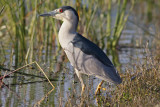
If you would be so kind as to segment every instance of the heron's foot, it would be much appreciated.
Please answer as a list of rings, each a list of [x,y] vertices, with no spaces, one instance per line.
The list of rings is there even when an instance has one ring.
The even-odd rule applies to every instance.
[[[103,91],[106,91],[106,88],[102,88]]]
[[[102,85],[104,81],[102,80],[98,85],[96,91],[95,90],[95,95],[100,94],[100,90]]]
[[[100,94],[101,85],[100,83],[97,87],[96,92],[95,90],[95,95]]]
[[[85,85],[82,85],[82,89],[81,94],[82,96],[85,90]]]

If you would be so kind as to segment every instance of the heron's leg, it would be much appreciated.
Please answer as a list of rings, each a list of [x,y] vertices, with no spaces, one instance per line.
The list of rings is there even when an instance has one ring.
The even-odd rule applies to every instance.
[[[75,70],[77,75],[81,83],[82,88],[81,95],[82,95],[85,89],[85,86],[82,79],[81,74],[82,73],[78,73],[80,72],[76,69]]]
[[[102,85],[104,81],[103,79],[98,85],[96,90],[95,93],[96,94],[98,94],[98,91],[100,95],[100,90]]]

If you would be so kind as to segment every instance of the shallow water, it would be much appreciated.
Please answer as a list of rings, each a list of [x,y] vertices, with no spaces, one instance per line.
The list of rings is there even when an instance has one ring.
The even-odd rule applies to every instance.
[[[35,69],[31,69],[29,68],[22,70],[18,71],[23,73],[32,74],[29,76],[17,73],[16,74],[12,74],[13,77],[7,78],[2,81],[4,81],[6,86],[2,87],[0,93],[1,97],[0,101],[1,106],[4,107],[10,105],[11,107],[20,106],[18,107],[32,106],[38,101],[52,88],[50,84],[44,79],[46,78],[40,78],[40,77],[44,77],[42,73],[40,73],[36,67],[35,65]],[[57,56],[58,61],[54,61],[50,62],[49,60],[54,56],[54,53],[49,57],[47,62],[43,63],[46,57],[45,58],[45,53],[44,51],[41,57],[41,62],[37,61],[44,70],[49,76],[49,78],[56,79],[52,81],[52,82],[56,88],[55,89],[42,103],[42,105],[46,106],[50,105],[65,105],[67,102],[72,101],[69,103],[78,105],[80,103],[80,99],[81,85],[79,82],[78,78],[77,78],[73,69],[69,62],[65,61],[63,61],[61,67],[62,65],[61,71],[56,72],[58,64],[61,64],[61,57]],[[119,43],[122,47],[117,53],[119,61],[119,65],[121,72],[125,72],[126,68],[133,68],[133,64],[135,64],[137,60],[138,59],[142,61],[143,61],[144,53],[144,49],[141,47],[132,47],[135,46],[132,42],[131,40],[134,39],[141,40],[136,38],[141,38],[141,36],[137,34],[134,34],[137,32],[133,30],[125,30],[122,35],[121,39]],[[88,77],[89,76],[83,76],[84,80],[87,85],[86,92],[86,97],[89,96],[89,99],[87,99],[87,103],[96,105],[96,100],[94,97],[94,93],[98,84],[101,80],[96,78],[92,76]],[[8,67],[10,63],[10,54],[11,50],[6,48],[6,53],[5,57],[6,59],[4,63],[5,66]],[[51,72],[47,72],[51,68],[49,63],[53,63],[53,67]],[[109,88],[107,83],[106,83],[102,86],[109,90],[111,88]],[[110,55],[109,58],[112,59],[113,55]],[[107,94],[104,90],[102,94]],[[41,76],[39,77],[33,77],[36,75]],[[125,47],[125,46],[129,46],[132,45],[134,46],[129,47]],[[1,70],[2,74],[6,72]],[[9,73],[9,71],[7,72],[5,73]]]
[[[64,106],[68,104],[79,106],[83,99],[87,105],[97,105],[96,97],[95,97],[94,93],[98,84],[101,80],[92,76],[89,77],[85,75],[83,77],[85,83],[87,87],[86,87],[84,99],[81,98],[81,85],[75,73],[73,68],[65,57],[64,61],[62,57],[63,56],[62,51],[56,51],[56,49],[52,49],[51,51],[47,51],[43,50],[43,48],[41,52],[35,49],[34,51],[35,59],[40,65],[45,72],[51,80],[54,86],[55,86],[55,90],[50,94],[41,103],[42,106]],[[20,107],[33,106],[47,94],[52,88],[48,81],[46,80],[44,76],[34,64],[32,67],[28,67],[17,72],[11,75],[11,77],[7,77],[2,81],[6,84],[1,87],[0,92],[0,106],[5,107]],[[114,63],[117,67],[117,69],[123,73],[128,69],[135,69],[135,64],[139,63],[143,63],[143,58],[145,57],[144,48],[145,47],[144,42],[145,42],[153,38],[152,37],[148,37],[143,30],[132,23],[128,22],[126,27],[121,36],[119,43],[119,47],[116,51],[114,55],[109,55],[109,57]],[[12,47],[8,46],[2,46],[1,44],[0,50],[5,50],[4,52],[0,52],[0,59],[3,64],[3,68],[7,68],[14,69],[15,63],[15,56]],[[110,90],[114,89],[114,86],[109,86],[109,83],[104,83],[103,87],[108,89],[106,91],[102,91],[103,95],[109,94]],[[10,71],[1,70],[0,75],[4,75],[9,73]],[[1,40],[1,42],[5,42],[5,40]],[[106,50],[113,51],[109,49],[108,49]],[[5,43],[8,44],[10,43]],[[50,48],[52,47],[47,47]]]

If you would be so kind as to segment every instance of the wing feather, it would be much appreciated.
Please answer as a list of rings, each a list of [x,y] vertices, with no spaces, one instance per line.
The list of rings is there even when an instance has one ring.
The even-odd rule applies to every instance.
[[[80,48],[82,52],[83,51],[85,54],[92,55],[105,65],[109,67],[114,67],[111,61],[110,60],[102,50],[95,44],[81,35],[77,33],[72,42],[74,46],[75,47]]]

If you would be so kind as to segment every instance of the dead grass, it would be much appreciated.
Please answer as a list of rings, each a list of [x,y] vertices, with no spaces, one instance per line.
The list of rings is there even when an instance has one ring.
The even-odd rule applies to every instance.
[[[160,106],[160,65],[160,59],[159,54],[154,54],[156,53],[160,53],[160,52],[156,52],[160,50],[158,46],[155,52],[154,50],[152,53],[147,48],[146,51],[146,55],[144,60],[145,60],[144,64],[142,64],[138,62],[137,63],[134,70],[132,69],[128,69],[124,75],[123,73],[123,83],[119,85],[115,91],[113,93],[112,91],[112,96],[111,98],[107,97],[106,100],[103,100],[103,105],[108,106],[118,106],[122,107],[127,106],[132,106],[136,107],[143,106],[143,107],[150,106]]]

